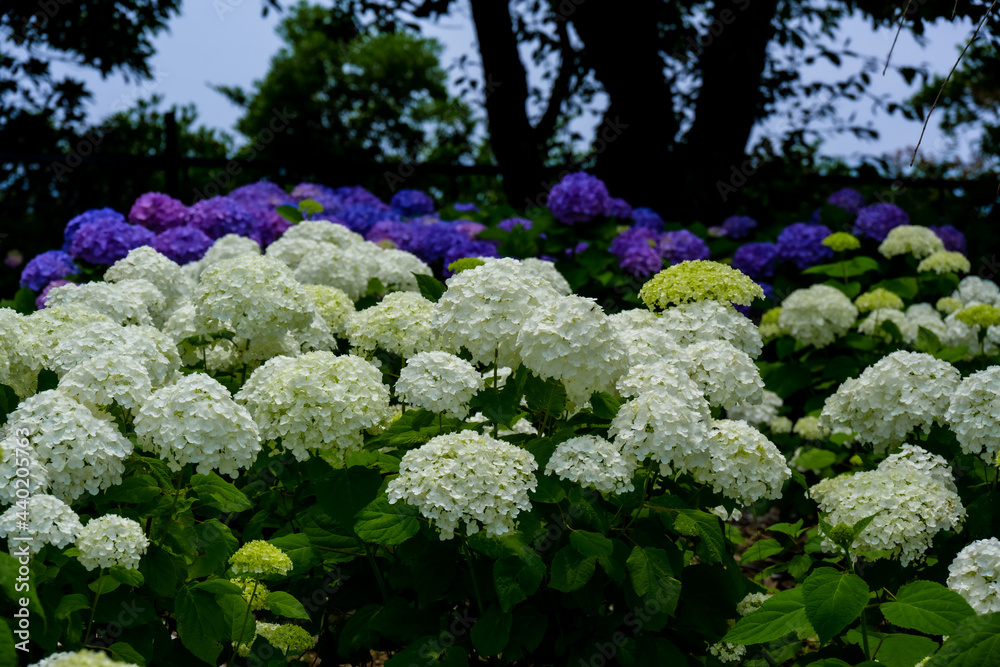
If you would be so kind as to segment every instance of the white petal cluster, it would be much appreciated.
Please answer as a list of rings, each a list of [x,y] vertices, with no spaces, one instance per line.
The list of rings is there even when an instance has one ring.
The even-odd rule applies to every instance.
[[[113,514],[108,514],[91,520],[82,528],[76,541],[76,546],[79,551],[78,560],[88,570],[110,567],[120,565],[128,569],[136,569],[149,544],[141,525],[135,521]]]
[[[326,285],[340,289],[355,301],[365,295],[371,275],[366,256],[360,249],[360,245],[341,246],[323,242],[309,242],[309,253],[303,256],[294,270],[294,278],[304,284]]]
[[[196,373],[182,378],[175,383],[154,392],[142,406],[135,420],[135,430],[140,446],[154,452],[176,472],[189,463],[195,463],[198,474],[207,474],[213,470],[234,477],[253,464],[260,449],[260,441],[257,427],[246,408],[235,403],[226,388],[208,375]]]
[[[438,527],[442,541],[453,538],[460,521],[465,523],[467,535],[483,529],[490,535],[503,535],[516,529],[516,517],[531,507],[527,492],[535,490],[537,463],[530,453],[519,447],[473,431],[462,431],[435,437],[421,447],[407,452],[400,461],[399,476],[389,482],[387,493],[390,504],[403,500],[419,509],[420,513]]]
[[[942,457],[929,452],[918,446],[907,444],[903,444],[897,451],[885,459],[879,466],[885,469],[896,466],[907,466],[934,478],[947,489],[952,492],[957,492],[957,487],[948,462]]]
[[[313,299],[316,313],[325,321],[333,335],[342,338],[346,337],[351,319],[356,312],[354,303],[344,291],[324,285],[304,285],[305,290]]]
[[[39,361],[31,358],[36,349],[27,341],[28,321],[24,316],[9,308],[0,308],[0,384],[5,384],[12,387],[19,397],[23,398],[34,392],[34,385],[37,378],[37,370],[32,367],[39,367]]]
[[[122,326],[108,322],[95,322],[84,328],[75,331],[73,335],[62,339],[50,353],[48,367],[62,375],[69,373],[77,366],[100,354],[112,353],[129,358],[144,369],[153,387],[159,387],[171,381],[179,369],[181,361],[175,343],[170,335],[150,326]]]
[[[805,416],[796,421],[793,428],[793,433],[806,440],[822,440],[825,434],[819,423],[819,418],[814,416]]]
[[[904,342],[911,344],[917,341],[917,334],[919,325],[915,323],[899,310],[884,308],[880,308],[873,311],[858,325],[857,330],[861,333],[866,335],[880,338],[889,343],[893,337],[881,327],[882,323],[887,321],[895,324],[900,331]]]
[[[762,341],[760,333],[752,321],[727,304],[711,300],[683,304],[664,310],[658,322],[659,326],[674,336],[678,343],[684,346],[707,341],[725,340],[752,358],[758,357],[762,350]]]
[[[373,252],[375,263],[374,277],[378,278],[388,292],[397,291],[419,292],[419,286],[414,273],[424,275],[433,276],[433,271],[427,264],[411,253],[395,249],[379,249],[375,244],[369,244],[378,252]]]
[[[964,379],[954,391],[944,418],[954,433],[963,452],[979,456],[988,464],[995,464],[1000,453],[1000,371],[1000,366],[991,366]]]
[[[475,363],[492,364],[497,356],[500,366],[517,367],[521,360],[520,349],[517,343],[518,334],[525,322],[536,310],[560,297],[548,282],[532,275],[524,274],[517,259],[502,258],[477,267],[459,272],[446,281],[448,288],[437,303],[433,323],[434,328],[440,330],[445,338],[450,339],[453,350],[464,347],[470,352]]]
[[[38,662],[32,664],[28,667],[139,667],[133,663],[125,663],[113,660],[105,652],[82,649],[76,652],[60,652],[52,654]]]
[[[241,338],[251,341],[283,336],[287,331],[308,328],[313,319],[312,300],[301,285],[293,279],[286,267],[276,260],[254,255],[246,255],[221,261],[205,270],[192,298],[199,317],[209,331],[218,331],[226,327]]]
[[[235,398],[247,407],[257,424],[262,440],[277,440],[300,461],[308,459],[312,450],[340,458],[363,447],[363,431],[386,426],[393,415],[389,405],[389,389],[382,383],[380,370],[357,355],[337,356],[329,352],[317,351],[294,358],[274,357],[255,371]]]
[[[879,246],[878,252],[887,258],[905,254],[909,254],[918,259],[922,259],[936,252],[945,250],[943,242],[930,228],[914,225],[905,225],[892,228]]]
[[[978,614],[986,614],[1000,611],[1000,540],[994,537],[973,542],[960,551],[949,566],[948,587],[962,596]]]
[[[121,325],[153,325],[166,307],[167,303],[165,296],[149,281],[135,279],[113,283],[103,282],[93,282],[79,285],[69,284],[52,289],[48,295],[48,307],[66,307],[79,306],[104,315]]]
[[[622,332],[632,329],[643,329],[647,327],[659,325],[660,317],[658,314],[645,308],[636,308],[621,311],[608,316],[612,325],[618,332]]]
[[[98,323],[108,323],[112,320],[105,315],[79,305],[67,305],[65,306],[49,306],[33,313],[24,320],[24,328],[19,343],[21,349],[19,357],[21,368],[30,378],[31,388],[30,393],[34,393],[34,377],[30,377],[32,372],[36,375],[41,368],[48,368],[59,372],[52,354],[59,344],[82,334]]]
[[[854,324],[858,316],[857,308],[840,290],[826,285],[815,285],[810,288],[795,290],[782,302],[779,320],[779,327],[789,335],[806,344],[821,348],[833,343],[836,339],[847,333]]]
[[[248,255],[258,257],[261,253],[260,245],[252,239],[235,234],[228,234],[215,240],[200,260],[184,265],[182,269],[195,283],[199,280],[202,272],[209,267],[222,261]]]
[[[121,476],[124,471],[124,461],[132,452],[132,443],[123,437],[108,415],[94,412],[59,390],[49,390],[26,399],[9,417],[4,432],[5,438],[21,429],[27,429],[27,438],[39,464],[46,468],[49,478],[49,493],[66,501],[72,501],[87,492],[95,494],[121,482]]]
[[[949,364],[924,353],[896,351],[868,368],[857,378],[847,379],[826,402],[820,417],[820,427],[833,431],[840,427],[858,434],[859,441],[873,445],[880,452],[889,446],[901,443],[912,430],[920,426],[926,433],[934,422],[943,416],[961,380],[959,371]]]
[[[220,330],[209,331],[207,324],[200,319],[193,302],[184,301],[171,315],[163,328],[163,333],[175,342],[175,346],[184,365],[193,366],[202,361],[206,362],[208,372],[217,373],[229,372],[239,362],[240,356],[232,340],[217,339],[208,344],[197,346],[183,341],[190,337],[218,333]]]
[[[384,297],[378,305],[354,313],[348,327],[347,336],[352,346],[352,352],[361,356],[371,356],[378,348],[407,359],[420,352],[445,349],[440,333],[432,326],[432,318],[435,312],[434,303],[415,292],[393,292]]]
[[[848,475],[843,474],[823,480],[810,489],[810,494],[823,512],[827,513],[826,521],[832,525],[843,523],[850,525],[877,513],[873,521],[861,533],[852,545],[852,549],[864,551],[890,551],[892,557],[898,557],[903,566],[923,559],[925,551],[940,530],[957,530],[965,518],[965,511],[957,494],[942,481],[942,475],[951,473],[937,470],[930,472],[923,470],[919,461],[923,457],[912,455],[884,461],[874,470]],[[824,546],[833,552],[834,546],[824,539]]]
[[[616,389],[622,397],[633,398],[648,391],[654,391],[670,394],[693,406],[697,406],[697,410],[706,414],[710,412],[709,405],[698,385],[691,379],[689,367],[685,364],[679,364],[664,360],[632,367],[616,384]]]
[[[640,464],[648,457],[660,465],[663,474],[668,475],[675,471],[689,471],[696,468],[708,466],[710,462],[710,446],[707,435],[710,413],[707,403],[697,403],[686,401],[675,395],[653,389],[644,392],[623,404],[609,427],[609,435],[625,456],[634,457]]]
[[[521,260],[521,268],[524,275],[534,276],[547,281],[554,290],[561,295],[566,296],[571,294],[572,290],[569,284],[563,276],[555,267],[553,262],[543,260],[536,258],[530,257]],[[486,261],[493,261],[491,258]]]
[[[104,280],[110,283],[117,283],[129,280],[147,280],[166,298],[168,307],[189,296],[194,289],[195,283],[182,269],[180,265],[148,246],[141,246],[130,251],[128,255],[108,268],[104,275]]]
[[[788,434],[792,432],[793,426],[793,422],[788,417],[780,416],[769,422],[768,427],[773,434]]]
[[[917,267],[918,272],[928,272],[932,271],[938,274],[953,273],[965,273],[969,272],[971,268],[971,264],[967,257],[960,252],[952,251],[938,251],[920,261]]]
[[[768,424],[778,417],[778,413],[784,402],[779,395],[774,392],[765,389],[762,393],[762,398],[760,404],[742,403],[736,404],[726,410],[726,417],[731,420],[742,420],[755,427],[761,424]]]
[[[7,509],[0,517],[0,537],[30,536],[32,540],[20,542],[27,545],[31,553],[37,553],[46,543],[60,549],[75,541],[83,527],[78,516],[64,501],[50,495],[35,492],[27,502],[27,510],[15,505]],[[26,513],[28,529],[24,530],[18,527]],[[15,544],[12,540],[10,546],[12,552]]]
[[[83,404],[94,409],[109,407],[115,402],[120,406],[134,414],[149,397],[153,390],[151,381],[147,368],[135,357],[114,352],[103,352],[78,363],[60,379],[59,389]]]
[[[616,337],[625,348],[628,356],[628,367],[634,367],[640,365],[656,363],[663,360],[686,361],[686,355],[672,334],[665,331],[655,325],[622,328],[615,327]]]
[[[395,386],[396,393],[403,402],[418,408],[460,419],[464,418],[468,413],[468,404],[474,395],[484,387],[484,379],[470,363],[450,353],[439,351],[431,351],[417,354],[410,358],[402,368]]]
[[[995,305],[1000,302],[1000,287],[995,282],[975,276],[967,276],[961,280],[958,286],[951,296],[958,299],[966,306],[975,303],[981,303]]]
[[[283,240],[290,241],[307,241],[314,244],[318,242],[329,243],[340,246],[348,246],[366,242],[363,237],[342,224],[325,220],[301,221],[287,230],[278,241],[268,247],[269,255],[272,248]]]
[[[711,405],[727,408],[744,403],[756,404],[761,401],[764,387],[759,370],[750,357],[745,353],[724,340],[713,340],[697,343],[687,347],[685,351],[691,362],[691,377],[699,386]]]
[[[711,485],[716,492],[747,505],[752,504],[759,500],[780,498],[783,484],[791,477],[791,472],[784,457],[774,444],[755,428],[745,422],[722,419],[712,422],[708,434],[710,463],[693,470],[694,477],[700,482]]]
[[[603,493],[614,494],[626,493],[634,490],[632,480],[638,465],[634,456],[622,452],[620,447],[603,438],[592,435],[573,437],[557,445],[545,468],[545,473]]]
[[[17,483],[18,479],[26,480],[28,484],[27,492],[33,494],[49,487],[48,472],[45,467],[38,459],[29,439],[21,437],[16,431],[10,431],[8,435],[0,440],[0,468],[8,474],[0,475],[0,506],[12,504],[18,500],[17,492],[20,488],[22,495],[26,492],[22,484]],[[21,468],[28,469],[27,477],[16,477],[16,471]],[[0,436],[4,432],[0,428]]]
[[[310,254],[316,247],[318,243],[328,243],[320,239],[311,239],[291,236],[292,232],[298,230],[301,225],[297,225],[288,230],[283,236],[267,247],[265,256],[280,261],[293,271],[297,269],[303,258]]]
[[[611,390],[625,371],[627,364],[627,352],[617,337],[605,314],[592,299],[576,296],[559,297],[539,309],[525,321],[516,339],[525,366],[535,374],[561,382],[566,389],[568,404],[577,407],[584,406],[594,392]]]

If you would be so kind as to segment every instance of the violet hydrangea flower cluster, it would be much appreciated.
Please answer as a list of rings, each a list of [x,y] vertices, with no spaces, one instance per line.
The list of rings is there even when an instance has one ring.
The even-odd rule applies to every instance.
[[[90,222],[107,221],[126,223],[125,216],[118,212],[110,208],[105,207],[100,209],[91,209],[71,219],[66,225],[64,229],[64,243],[63,250],[68,251],[75,236],[82,226]]]
[[[884,240],[890,230],[898,226],[910,224],[909,216],[898,206],[888,203],[878,203],[859,209],[853,232],[854,236],[864,236],[880,242]]]
[[[53,281],[62,279],[79,272],[79,267],[73,262],[73,258],[67,253],[61,250],[51,250],[42,253],[30,260],[21,273],[20,285],[36,292],[42,289]]]
[[[732,258],[732,266],[749,276],[756,281],[773,277],[778,257],[778,248],[775,243],[746,243],[735,251]]]
[[[432,198],[423,191],[414,189],[405,189],[398,192],[394,195],[390,201],[390,205],[393,210],[401,216],[410,217],[417,217],[424,215],[433,214],[435,211],[435,204]]]
[[[547,206],[558,221],[568,224],[590,221],[596,217],[604,215],[611,200],[606,185],[599,179],[584,172],[576,172],[566,176],[548,193]]]
[[[187,207],[180,201],[166,194],[155,192],[147,192],[137,198],[129,212],[128,218],[131,223],[144,227],[155,233],[160,233],[169,229],[184,225],[187,218]]]
[[[777,239],[777,248],[778,256],[781,260],[792,262],[800,269],[805,269],[818,264],[833,257],[833,251],[821,242],[831,234],[830,229],[824,225],[809,223],[795,223],[782,230]]]
[[[967,254],[967,241],[965,235],[952,225],[945,225],[943,226],[933,226],[929,228],[941,239],[944,244],[946,251],[955,252],[959,252],[963,254]]]
[[[742,239],[749,235],[751,231],[757,227],[757,223],[753,218],[746,216],[732,216],[723,221],[721,226],[727,237],[735,239]]]
[[[642,207],[632,209],[633,226],[645,228],[660,232],[665,231],[665,222],[656,212],[649,208]]]
[[[82,260],[95,264],[111,264],[125,257],[130,250],[145,245],[151,245],[156,235],[147,229],[107,217],[81,225],[73,236],[69,248],[69,253],[73,258]]]
[[[827,203],[841,208],[851,213],[857,214],[861,208],[865,206],[865,196],[853,188],[843,188],[831,194],[827,199]]]

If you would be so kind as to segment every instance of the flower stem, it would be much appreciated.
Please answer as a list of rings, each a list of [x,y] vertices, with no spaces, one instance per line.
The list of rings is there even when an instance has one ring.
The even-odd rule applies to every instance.
[[[239,644],[248,643],[244,641],[244,633],[249,617],[251,609],[251,606],[255,597],[259,581],[255,579],[253,588],[247,605],[247,609],[245,613],[238,640],[233,642],[232,650],[229,662],[231,664],[236,651]]]
[[[98,583],[98,587],[92,607],[85,634],[83,640],[85,644],[88,641],[92,627],[99,599],[103,588],[104,568],[101,568]]]
[[[466,556],[470,569],[470,574],[473,585],[473,589],[480,615],[480,616],[484,615],[484,607],[475,568],[473,555],[467,541],[463,537],[463,543],[465,548]]]
[[[388,602],[389,598],[385,584],[369,544],[363,541],[363,546],[370,564],[372,568],[377,581],[378,586],[384,602]]]

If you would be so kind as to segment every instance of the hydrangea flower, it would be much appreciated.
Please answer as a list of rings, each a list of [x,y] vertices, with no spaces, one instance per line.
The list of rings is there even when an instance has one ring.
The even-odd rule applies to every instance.
[[[236,200],[221,196],[218,196],[201,200],[189,207],[185,221],[187,226],[198,229],[213,239],[217,239],[228,234],[235,234],[248,237],[252,236],[254,231],[254,224],[253,217],[250,211]]]
[[[762,351],[762,340],[759,332],[751,320],[738,312],[732,307],[717,301],[708,300],[688,303],[666,309],[652,325],[669,334],[678,345],[685,346],[706,341],[725,340],[751,357],[756,359]]]
[[[935,304],[935,308],[942,313],[949,315],[957,311],[962,309],[964,305],[961,300],[954,297],[947,296],[939,299]]]
[[[308,183],[300,183],[294,188],[290,194],[291,198],[296,201],[302,201],[308,199],[315,201],[322,206],[325,214],[332,215],[338,212],[345,204],[345,197],[340,193],[333,189],[323,185]],[[352,205],[355,203],[360,203],[360,201],[352,201]],[[371,195],[377,202],[378,199]]]
[[[721,225],[727,237],[735,239],[742,239],[749,235],[751,231],[757,227],[757,223],[754,219],[747,216],[732,216],[725,219]]]
[[[48,297],[50,292],[54,289],[67,285],[73,285],[78,284],[73,282],[65,280],[54,280],[45,286],[35,301],[36,308],[39,310],[46,308],[48,305]]]
[[[1000,443],[996,436],[1000,426],[1000,365],[991,367],[972,374],[963,380],[953,392],[944,419],[954,433],[963,452],[980,456],[987,464],[994,465],[1000,452]]]
[[[279,548],[263,540],[253,540],[240,547],[230,558],[228,563],[233,573],[237,575],[251,575],[255,577],[263,577],[277,575],[285,576],[294,566],[290,558]]]
[[[631,275],[645,278],[663,269],[663,261],[660,244],[662,234],[643,227],[632,227],[625,230],[614,239],[610,245],[609,251],[618,257],[620,267]]]
[[[24,543],[32,554],[38,553],[44,545],[51,545],[60,549],[74,542],[83,527],[77,514],[62,500],[53,496],[41,493],[32,493],[27,502],[27,510],[17,505],[12,505],[0,517],[0,537],[30,536],[31,540]],[[25,513],[27,514],[27,529],[20,527]],[[17,543],[10,540],[10,553],[13,553]]]
[[[294,199],[291,195],[285,192],[283,188],[273,182],[262,180],[257,182],[245,185],[231,191],[225,196],[240,203],[250,210],[272,210],[283,205],[293,205]]]
[[[376,223],[382,221],[399,221],[399,215],[394,212],[387,206],[380,202],[376,205],[370,204],[359,204],[347,207],[338,212],[338,219],[344,223],[350,230],[363,235]]]
[[[305,240],[305,241],[329,243],[339,246],[351,246],[363,242],[365,238],[340,222],[324,220],[315,220],[313,221],[304,221],[297,224],[284,235],[280,242]],[[303,255],[308,253],[308,245],[305,249],[295,252],[299,256],[292,262],[286,261],[284,257],[277,257],[294,269]],[[277,243],[268,249],[267,254],[271,255],[276,249]]]
[[[77,230],[67,251],[73,258],[83,260],[93,264],[101,264],[110,265],[126,256],[130,250],[140,246],[153,244],[156,235],[147,229],[108,218],[86,223]]]
[[[476,393],[484,388],[484,379],[470,363],[452,354],[441,351],[420,352],[411,357],[402,368],[394,389],[400,400],[415,407],[462,420],[468,413],[468,403]]]
[[[769,422],[768,427],[773,434],[788,434],[792,432],[793,426],[793,422],[788,418],[783,416],[779,416]]]
[[[632,210],[633,227],[648,229],[655,232],[661,232],[665,231],[665,222],[656,212],[649,208],[643,207],[639,207]]]
[[[538,277],[546,281],[557,292],[561,295],[566,296],[571,294],[572,290],[569,284],[565,278],[556,268],[553,261],[529,257],[521,260],[520,268],[523,275]]]
[[[212,239],[202,231],[196,228],[188,226],[182,226],[167,230],[157,235],[150,245],[154,250],[180,265],[186,264],[200,260],[212,246]]]
[[[265,584],[257,579],[249,578],[235,578],[230,581],[241,588],[243,598],[252,611],[258,611],[268,609],[266,599],[271,592]]]
[[[366,254],[369,250],[362,244],[342,246],[324,242],[312,242],[310,253],[303,256],[293,274],[294,280],[304,284],[318,284],[331,286],[343,290],[353,300],[360,299],[367,291],[368,282],[372,272],[373,256]],[[372,250],[378,250],[376,246],[372,245]]]
[[[954,318],[959,321],[971,327],[988,327],[1000,324],[1000,308],[990,304],[977,304],[966,306],[954,313]]]
[[[860,241],[857,237],[845,232],[836,232],[823,239],[822,243],[835,252],[844,252],[859,249],[861,245]]]
[[[671,475],[676,471],[688,471],[709,465],[711,460],[709,449],[708,427],[711,417],[707,402],[690,401],[674,394],[654,389],[644,391],[623,404],[612,421],[608,431],[610,437],[621,450],[623,456],[632,457],[640,464],[648,457],[660,466],[663,475]]]
[[[733,253],[732,262],[733,267],[757,281],[773,277],[778,256],[778,247],[773,243],[749,243],[741,246]]]
[[[68,251],[74,238],[81,227],[86,224],[91,222],[120,223],[124,224],[127,222],[125,216],[118,212],[110,208],[103,208],[99,209],[91,209],[71,219],[66,225],[64,229],[64,241],[63,250]]]
[[[769,390],[762,391],[761,403],[755,404],[746,402],[737,404],[726,409],[726,417],[731,420],[741,420],[753,426],[757,427],[762,424],[768,424],[774,421],[778,416],[778,412],[783,405],[783,401],[779,395]]]
[[[87,570],[117,566],[122,566],[128,569],[137,569],[141,559],[150,544],[139,522],[113,514],[108,514],[91,520],[80,530],[75,544],[79,551],[78,560]]]
[[[153,325],[155,316],[161,314],[167,303],[162,293],[146,280],[124,280],[118,283],[94,282],[77,285],[69,284],[52,290],[48,296],[48,304],[53,307],[67,307],[80,306],[105,315],[114,321],[124,325]]]
[[[618,198],[609,198],[607,206],[604,213],[605,216],[610,218],[627,219],[632,217],[632,207],[624,199]]]
[[[899,310],[891,308],[877,308],[858,325],[857,329],[860,333],[881,338],[886,342],[892,342],[893,336],[882,327],[883,322],[891,322],[896,325],[904,341],[910,344],[916,342],[919,325],[915,323]]]
[[[634,490],[632,480],[638,465],[634,458],[621,452],[619,447],[605,439],[594,435],[586,435],[577,437],[558,443],[545,468],[545,474],[557,476],[558,478],[580,484],[584,488],[591,488],[603,493],[612,494],[626,493]]]
[[[819,418],[815,416],[805,416],[797,420],[794,425],[792,432],[805,440],[813,441],[823,439],[824,435],[824,431],[819,424]]]
[[[510,232],[516,227],[520,227],[526,230],[530,230],[533,225],[533,221],[523,218],[516,217],[503,220],[496,224],[498,228],[505,231]]]
[[[805,269],[818,264],[833,257],[833,250],[823,242],[831,235],[830,229],[822,224],[800,223],[795,223],[785,228],[777,237],[777,251],[780,259],[794,263],[800,269]]]
[[[864,313],[880,309],[903,310],[904,304],[902,300],[898,295],[883,288],[876,288],[859,296],[855,299],[854,303],[860,313]]]
[[[877,203],[860,208],[853,229],[854,235],[867,237],[880,242],[884,240],[892,228],[910,224],[909,216],[900,208],[894,204],[886,203]]]
[[[28,667],[139,667],[133,663],[125,663],[113,660],[105,652],[82,649],[75,652],[60,652],[52,654],[38,662],[32,664]]]
[[[763,383],[759,371],[749,356],[725,340],[706,340],[687,347],[685,351],[690,360],[690,375],[708,399],[710,405],[727,408],[743,403],[757,403],[762,399]]]
[[[352,346],[352,352],[361,356],[370,356],[379,348],[407,359],[419,353],[445,348],[440,333],[431,323],[435,310],[434,304],[419,294],[411,292],[394,292],[389,294],[377,305],[354,313],[348,326],[347,336]]]
[[[641,288],[639,297],[650,310],[665,309],[670,305],[695,301],[710,300],[748,305],[756,298],[763,298],[763,289],[746,275],[728,266],[715,262],[698,260],[684,262],[669,267],[658,273]]]
[[[291,623],[277,624],[258,622],[256,632],[273,646],[287,656],[299,655],[315,647],[316,640],[305,628]]]
[[[971,263],[961,252],[939,251],[932,254],[921,261],[916,269],[920,272],[928,272],[932,271],[938,274],[949,273],[968,273],[971,269]]]
[[[188,212],[187,207],[180,201],[166,194],[155,192],[147,192],[138,197],[129,211],[128,220],[133,224],[144,227],[157,234],[172,228],[181,226],[185,224]]]
[[[387,492],[390,505],[402,500],[416,508],[440,530],[440,540],[452,539],[461,521],[465,524],[466,534],[471,535],[482,529],[491,535],[503,535],[515,530],[518,514],[531,508],[528,492],[535,490],[537,482],[534,474],[538,464],[528,451],[485,434],[467,430],[436,436],[422,446],[405,453],[399,465],[399,475],[388,483]]]
[[[83,404],[95,410],[106,409],[114,403],[133,414],[148,400],[153,390],[148,371],[141,361],[135,357],[115,351],[107,351],[82,360],[60,378],[59,389]]]
[[[141,365],[153,387],[158,387],[171,381],[181,365],[174,341],[167,334],[149,326],[124,326],[106,320],[90,323],[72,335],[62,336],[58,343],[54,342],[46,358],[47,367],[55,371],[63,378],[74,369],[88,360],[103,354],[112,353],[133,359]]]
[[[365,234],[365,240],[377,244],[381,247],[398,249],[410,251],[416,248],[414,237],[417,232],[418,227],[410,223],[386,220],[375,223]]]
[[[332,334],[342,338],[346,336],[351,319],[356,311],[354,303],[345,292],[336,288],[322,285],[305,285],[304,290],[312,297],[316,314],[323,318]]]
[[[929,228],[943,241],[946,250],[966,254],[967,250],[967,241],[965,235],[952,225],[946,225],[942,226],[933,226]]]
[[[446,266],[459,259],[474,257],[500,257],[496,246],[493,241],[470,240],[466,239],[450,246],[444,255],[443,260],[444,265]]]
[[[73,258],[67,253],[60,250],[51,250],[39,254],[27,263],[21,274],[20,281],[20,286],[37,292],[54,281],[62,279],[79,272],[80,268],[73,262]]]
[[[194,282],[182,272],[181,266],[147,245],[130,251],[128,255],[107,269],[103,279],[111,284],[129,280],[145,280],[152,284],[166,298],[173,303],[190,295],[194,287]]]
[[[566,176],[548,193],[546,205],[552,212],[556,219],[563,223],[570,224],[589,221],[599,216],[603,216],[608,207],[610,200],[607,188],[601,180],[584,172],[576,172]]]
[[[708,247],[702,239],[687,230],[678,230],[663,233],[660,239],[660,245],[661,253],[665,260],[672,264],[677,264],[684,261],[707,260],[710,254]]]
[[[994,282],[989,280],[985,280],[976,276],[969,276],[962,279],[956,289],[951,296],[958,299],[965,305],[969,305],[973,302],[990,304],[994,304],[1000,300],[1000,287]]]
[[[860,209],[865,205],[865,196],[853,188],[843,188],[831,194],[827,199],[827,203],[837,206],[851,213],[857,214]]]
[[[405,189],[399,191],[391,198],[390,205],[396,212],[403,216],[410,217],[416,217],[434,213],[435,209],[435,204],[433,199],[423,191],[414,189]]]
[[[693,475],[698,481],[712,486],[716,492],[750,506],[759,500],[780,498],[783,484],[792,476],[784,457],[774,444],[756,429],[745,422],[722,419],[713,421],[708,433],[710,464],[693,470]]]
[[[890,230],[878,248],[879,253],[888,258],[908,253],[918,259],[922,259],[945,249],[942,240],[931,230],[925,227],[910,225],[901,225]]]
[[[835,339],[847,333],[854,324],[858,315],[858,310],[850,300],[838,289],[825,285],[814,285],[810,288],[796,290],[783,301],[780,312],[778,324],[782,331],[806,344],[821,348],[833,343]]]
[[[949,566],[948,587],[962,596],[978,614],[987,614],[1000,611],[1000,555],[1000,541],[995,537],[974,541],[959,551]]]

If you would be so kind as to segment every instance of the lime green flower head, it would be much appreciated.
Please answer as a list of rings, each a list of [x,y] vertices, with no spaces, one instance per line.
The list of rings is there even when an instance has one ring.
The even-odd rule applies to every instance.
[[[244,579],[240,578],[236,578],[231,581],[242,589],[242,596],[252,611],[259,611],[267,608],[266,603],[266,599],[270,592],[263,582],[249,578]]]
[[[877,288],[859,296],[855,301],[855,305],[859,311],[863,313],[881,309],[902,310],[904,305],[902,300],[899,296],[892,292],[883,288]]]
[[[261,576],[276,574],[284,575],[294,567],[289,557],[278,548],[262,540],[255,540],[244,545],[230,558],[229,564],[235,574],[247,574]]]
[[[932,254],[921,261],[917,268],[919,272],[927,272],[932,271],[939,274],[951,272],[956,273],[968,273],[971,268],[969,260],[960,252],[946,251],[939,251]]]
[[[763,314],[758,328],[762,339],[769,339],[784,335],[785,332],[780,325],[781,308],[777,307],[767,311]]]
[[[476,258],[460,258],[448,265],[448,270],[455,274],[459,273],[464,270],[476,268],[485,264],[483,260]]]
[[[964,306],[961,300],[954,297],[947,296],[939,299],[936,303],[936,309],[946,315],[949,315],[954,312],[961,310]]]
[[[280,624],[258,623],[258,633],[266,639],[271,645],[280,650],[286,655],[298,655],[313,648],[316,644],[314,639],[303,627],[292,624]]]
[[[713,300],[729,304],[750,305],[755,298],[764,298],[763,289],[749,277],[737,270],[717,262],[705,260],[683,261],[658,273],[641,288],[638,296],[648,308],[653,311],[666,309],[669,305],[700,301]]]
[[[861,247],[859,239],[851,234],[844,232],[835,232],[824,239],[822,243],[836,252],[843,252],[851,250],[855,250]]]
[[[984,304],[979,304],[964,308],[955,314],[955,318],[964,323],[970,326],[974,326],[987,327],[1000,324],[1000,309],[992,305]]]

